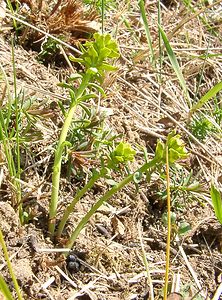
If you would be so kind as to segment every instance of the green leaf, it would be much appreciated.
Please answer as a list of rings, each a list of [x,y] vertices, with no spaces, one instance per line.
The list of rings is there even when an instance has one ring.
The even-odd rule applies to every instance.
[[[180,157],[179,153],[175,150],[173,149],[169,149],[169,163],[173,163],[179,159]]]
[[[74,91],[75,93],[75,88],[70,84],[68,84],[64,82],[61,82],[57,84],[60,88],[61,87],[69,89]]]
[[[14,299],[11,293],[7,284],[1,274],[0,276],[0,290],[4,296],[5,298],[5,299],[9,300],[13,300]]]
[[[109,49],[105,47],[101,49],[99,53],[100,60],[103,61],[105,58],[110,57],[111,51],[112,53],[111,49]]]
[[[72,73],[69,78],[69,81],[74,81],[80,79],[82,79],[83,76],[81,74],[77,73]]]
[[[88,67],[87,73],[91,74],[92,75],[96,75],[98,73],[98,69],[94,67],[90,67],[89,69]]]
[[[89,83],[89,87],[93,87],[94,88],[102,94],[100,95],[106,96],[104,89],[99,85],[95,83]]]
[[[179,64],[171,46],[165,33],[159,24],[159,29],[165,46],[167,51],[167,53],[174,71],[176,74],[180,84],[184,92],[188,103],[190,107],[191,105],[191,103],[188,91],[185,80],[181,71]]]
[[[131,148],[130,144],[124,142],[120,142],[115,149],[111,155],[112,157],[113,162],[118,164],[119,163],[125,163],[129,161],[133,161],[135,156],[136,152],[135,150]]]
[[[178,233],[179,234],[181,235],[187,233],[190,229],[191,231],[191,227],[189,223],[185,222],[182,222],[179,224]]]
[[[160,140],[159,140],[156,147],[155,153],[155,157],[160,160],[162,160],[162,158],[163,158],[165,154],[164,151],[165,147],[164,143]]]
[[[105,63],[104,63],[98,68],[103,70],[106,71],[114,71],[118,70],[118,68],[109,64]]]
[[[106,60],[109,58],[117,58],[119,57],[119,53],[117,43],[113,40],[112,40],[110,35],[108,34],[104,34],[102,35],[98,33],[95,33],[93,37],[94,37],[94,41],[89,41],[85,43],[83,49],[83,53],[81,57],[81,62],[75,58],[71,60],[77,61],[85,65],[86,69],[93,68],[97,69],[99,72],[99,74],[93,74],[99,76],[97,75],[103,76],[104,71],[108,69],[108,70],[112,71],[116,69],[107,63]]]
[[[85,61],[81,58],[77,58],[72,56],[69,56],[70,61],[77,62],[81,64]]]
[[[98,96],[96,94],[92,93],[90,94],[88,94],[83,96],[78,99],[78,102],[85,102],[85,101],[90,99],[93,98],[97,98]]]
[[[176,162],[177,160],[186,158],[188,155],[188,153],[185,147],[184,143],[178,134],[173,136],[174,132],[174,131],[168,135],[167,139],[167,143],[169,151],[169,162],[172,163]]]
[[[162,215],[162,222],[165,223],[163,224],[167,226],[168,218],[168,212],[164,212]],[[170,213],[171,223],[174,224],[175,224],[177,216],[176,217],[176,213],[171,211]]]
[[[213,206],[215,214],[220,223],[222,224],[222,202],[221,195],[220,191],[216,188],[214,184],[212,182],[211,187],[211,188],[210,192]]]
[[[198,109],[202,107],[205,103],[213,97],[220,91],[222,90],[222,81],[218,83],[213,87],[202,97],[201,98],[191,109],[190,112],[190,114],[194,112]]]
[[[109,185],[113,186],[117,185],[117,182],[112,179],[105,179],[105,182]]]
[[[186,149],[183,141],[178,134],[176,136],[174,131],[173,131],[168,135],[166,143],[168,147],[169,159],[169,163],[171,163],[171,164],[177,161],[177,160],[186,158],[188,155],[188,153]],[[162,141],[158,141],[155,152],[155,157],[161,161],[166,162],[166,146]]]
[[[142,19],[143,22],[146,35],[147,41],[151,56],[151,62],[155,61],[154,60],[154,51],[152,43],[152,40],[149,27],[148,21],[146,15],[146,11],[144,3],[144,0],[139,0],[138,2],[139,8],[140,6],[140,11]]]

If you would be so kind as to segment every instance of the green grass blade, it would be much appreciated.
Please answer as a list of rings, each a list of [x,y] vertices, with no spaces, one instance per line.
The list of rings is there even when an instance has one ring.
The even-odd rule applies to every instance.
[[[216,188],[214,184],[212,182],[211,187],[211,188],[210,192],[213,206],[215,214],[220,223],[222,224],[222,200],[220,191]]]
[[[105,1],[107,0],[102,0],[101,3],[101,8],[102,22],[102,35],[104,32],[104,27],[105,13]]]
[[[144,1],[143,0],[139,0],[138,3],[140,10],[141,15],[145,30],[148,46],[151,54],[151,63],[154,63],[154,52],[152,44],[152,41],[150,33],[149,26],[147,19],[146,14],[144,3]]]
[[[159,24],[159,28],[165,47],[172,66],[176,74],[180,84],[185,94],[188,104],[189,107],[191,107],[191,103],[186,84],[185,80],[182,73],[176,57],[171,46],[167,37],[160,25]]]
[[[0,244],[2,247],[2,249],[4,254],[5,260],[6,260],[9,271],[10,274],[16,291],[18,298],[18,300],[23,300],[18,283],[12,267],[8,253],[6,245],[4,241],[4,238],[1,229],[0,230]],[[7,297],[6,299],[8,299]]]
[[[158,37],[159,53],[159,67],[160,71],[159,80],[161,83],[162,79],[162,67],[163,57],[161,41],[161,34],[159,29],[158,32]],[[160,0],[158,0],[158,24],[161,26],[162,21],[161,16],[161,7]]]
[[[12,295],[9,289],[7,284],[2,276],[0,274],[0,290],[3,295],[4,295],[5,299],[10,300],[14,300]]]
[[[12,5],[10,0],[6,0],[6,2],[9,8],[10,11],[14,16],[15,12]],[[13,25],[16,31],[16,33],[18,29],[16,20],[14,18],[13,21]]]
[[[201,98],[191,109],[190,112],[191,115],[193,113],[200,108],[213,97],[220,91],[222,90],[222,81],[218,83],[213,87],[202,97]]]
[[[16,160],[17,164],[16,173],[16,178],[20,179],[21,170],[20,163],[20,139],[19,135],[20,121],[20,105],[17,93],[17,84],[16,71],[15,60],[14,43],[14,39],[13,37],[11,41],[12,43],[12,56],[13,76],[14,91],[15,105],[15,117],[16,141]],[[17,203],[18,205],[21,201],[21,185],[19,180],[17,182],[16,180],[17,194]],[[23,217],[22,204],[20,204],[19,207],[19,215],[21,223],[23,224]]]
[[[11,178],[16,177],[16,172],[14,160],[12,153],[12,151],[9,139],[9,134],[10,130],[9,125],[11,121],[12,115],[12,98],[10,92],[10,87],[8,79],[6,74],[2,65],[0,63],[0,71],[1,77],[4,81],[6,85],[7,95],[7,105],[6,110],[7,108],[7,113],[4,113],[2,107],[0,110],[0,141],[2,142],[8,166],[9,173]]]

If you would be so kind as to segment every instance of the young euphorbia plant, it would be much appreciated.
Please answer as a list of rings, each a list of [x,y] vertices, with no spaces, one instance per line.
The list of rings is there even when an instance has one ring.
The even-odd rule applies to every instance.
[[[72,233],[65,247],[71,248],[76,240],[79,234],[89,220],[98,209],[102,205],[123,188],[129,183],[134,181],[136,174],[142,174],[148,172],[150,175],[166,163],[166,146],[169,152],[169,158],[170,164],[172,164],[179,160],[186,158],[188,154],[183,141],[180,138],[180,136],[175,134],[175,132],[171,132],[168,136],[167,140],[165,144],[161,141],[158,141],[156,148],[155,155],[153,159],[145,163],[139,168],[134,172],[130,174],[117,183],[109,190],[97,201],[80,221],[76,228]],[[115,149],[111,154],[106,165],[115,170],[119,168],[121,163],[126,163],[133,160],[135,155],[135,151],[131,147],[129,144],[121,142]]]
[[[105,158],[103,158],[103,162],[100,170],[93,170],[91,178],[89,180],[82,189],[78,191],[72,201],[69,205],[65,210],[60,222],[58,228],[56,235],[57,239],[60,239],[62,233],[70,214],[73,212],[74,208],[77,203],[86,193],[88,191],[94,186],[95,182],[102,178],[106,178],[109,177],[109,173],[113,170],[117,171],[120,169],[120,165],[124,165],[134,160],[136,152],[128,143],[124,142],[120,142],[110,154],[110,155]]]
[[[64,147],[70,144],[66,141],[67,137],[68,131],[72,122],[73,116],[77,106],[81,103],[96,96],[95,94],[90,91],[93,88],[102,91],[100,85],[106,71],[112,71],[117,69],[108,63],[108,59],[118,58],[119,56],[118,48],[116,43],[109,34],[100,35],[99,33],[94,33],[94,41],[86,42],[84,46],[82,46],[82,55],[78,58],[69,58],[73,61],[78,62],[84,66],[84,72],[81,74],[75,74],[71,79],[78,79],[80,83],[77,89],[67,83],[63,85],[69,89],[71,101],[70,106],[65,118],[58,143],[55,153],[52,178],[52,188],[51,199],[49,207],[49,232],[52,237],[54,235],[56,219],[58,199],[59,189],[59,185],[63,152]]]

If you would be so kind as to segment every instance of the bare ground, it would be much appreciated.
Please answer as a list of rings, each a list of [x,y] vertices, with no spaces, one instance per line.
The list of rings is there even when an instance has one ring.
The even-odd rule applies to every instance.
[[[23,150],[22,168],[24,172],[22,179],[23,197],[24,204],[31,208],[34,218],[24,226],[20,226],[18,215],[12,207],[13,190],[8,183],[7,167],[3,159],[1,163],[2,174],[1,181],[0,226],[3,232],[16,276],[26,299],[150,299],[150,284],[154,289],[155,299],[161,299],[163,292],[167,230],[161,219],[165,208],[157,193],[162,187],[154,177],[148,186],[145,180],[140,183],[138,192],[133,184],[128,186],[114,197],[96,213],[81,233],[73,249],[76,260],[76,269],[70,269],[69,261],[62,255],[52,251],[56,247],[47,236],[47,219],[51,185],[51,171],[53,159],[53,146],[58,137],[62,116],[57,103],[59,99],[66,105],[67,97],[65,90],[57,86],[58,82],[69,74],[69,69],[63,70],[44,66],[36,61],[36,53],[24,50],[21,46],[15,45],[15,61],[17,80],[17,90],[24,91],[25,101],[32,97],[35,101],[31,109],[37,111],[41,117],[32,130],[41,135],[41,139],[31,140]],[[177,214],[178,220],[185,220],[191,225],[191,229],[177,241],[174,236],[171,243],[171,255],[170,282],[179,277],[179,290],[183,299],[210,299],[221,282],[222,264],[221,246],[222,228],[213,213],[208,191],[209,183],[212,177],[221,181],[221,169],[214,161],[221,163],[221,141],[214,136],[208,137],[204,144],[206,152],[201,145],[194,142],[189,134],[182,129],[186,127],[187,107],[173,70],[166,64],[160,86],[156,79],[156,72],[150,64],[146,47],[146,39],[140,23],[138,9],[132,6],[132,13],[127,13],[125,6],[120,4],[119,11],[123,13],[131,23],[134,33],[129,33],[121,22],[119,26],[117,37],[122,55],[118,62],[119,72],[114,78],[108,76],[105,83],[107,98],[102,100],[102,106],[112,108],[113,114],[107,121],[113,131],[123,135],[125,140],[134,145],[146,146],[148,153],[152,153],[159,135],[164,137],[175,127],[193,151],[190,156],[187,172],[192,169],[198,180],[204,187],[204,192],[190,201],[186,196],[180,198],[183,207]],[[182,70],[192,95],[203,61],[194,56],[203,53],[202,48],[221,47],[221,39],[217,37],[206,38],[210,35],[198,18],[193,18],[173,34],[171,42],[179,58]],[[69,235],[78,221],[106,188],[102,183],[85,196],[77,206],[69,222],[66,234]],[[181,21],[188,17],[188,13],[182,4],[176,4],[163,10],[163,23],[169,36]],[[201,96],[221,78],[221,59],[213,60],[213,58],[205,61],[204,72],[204,81],[200,90]],[[13,94],[13,73],[10,43],[2,36],[0,42],[0,63],[6,74]],[[59,212],[71,201],[74,193],[81,182],[74,180],[68,181],[63,173]],[[150,28],[157,44],[156,6],[152,4],[147,8],[154,25]],[[2,253],[0,252],[1,272],[11,287],[12,285]],[[147,279],[141,250],[142,243],[149,263],[151,282]],[[120,15],[116,11],[107,16],[107,31],[111,28]],[[144,158],[140,152],[132,168],[136,168]],[[191,47],[195,50],[185,51],[179,49]],[[164,112],[173,117],[174,122],[167,117]],[[1,85],[4,92],[4,80]]]

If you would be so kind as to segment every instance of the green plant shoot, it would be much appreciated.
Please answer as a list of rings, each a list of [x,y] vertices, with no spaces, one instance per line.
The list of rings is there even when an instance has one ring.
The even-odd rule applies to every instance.
[[[187,158],[188,154],[187,149],[186,151],[185,145],[179,134],[175,134],[174,130],[173,132],[168,135],[167,140],[165,145],[162,141],[158,141],[156,149],[156,157],[160,158],[164,163],[166,160],[166,146],[168,146],[169,158],[169,163],[172,164],[178,160]]]
[[[92,207],[85,216],[81,219],[79,223],[71,235],[71,236],[66,245],[69,248],[71,248],[76,240],[79,234],[89,220],[100,206],[111,198],[115,194],[128,184],[134,180],[135,174],[142,174],[148,171],[150,176],[156,169],[158,169],[161,165],[165,165],[166,161],[166,152],[167,146],[169,150],[169,155],[171,163],[175,163],[177,160],[185,158],[188,154],[183,141],[181,140],[179,135],[175,135],[175,132],[171,132],[168,136],[166,144],[160,141],[158,142],[154,158],[142,165],[139,169],[125,177],[123,180],[116,184],[101,197]],[[116,157],[119,158],[121,157],[122,162],[132,161],[134,158],[135,152],[129,144],[121,142],[115,149],[113,153],[117,154],[114,161],[119,164],[118,158],[116,161]],[[165,149],[165,153],[163,152]],[[110,156],[113,157],[113,155]]]
[[[90,179],[81,190],[79,190],[68,207],[66,208],[58,227],[58,229],[56,235],[57,238],[60,238],[61,235],[69,216],[73,211],[74,208],[77,203],[95,183],[97,181],[101,178],[106,176],[109,171],[109,169],[115,169],[119,167],[119,164],[124,164],[128,162],[133,161],[136,153],[136,151],[131,148],[130,144],[122,142],[120,142],[111,154],[109,159],[107,167],[102,167],[100,171],[95,170],[92,172],[92,176]]]
[[[111,154],[111,158],[112,164],[117,164],[124,163],[128,162],[133,161],[136,153],[136,151],[131,148],[130,144],[124,142],[120,142]]]
[[[200,98],[198,102],[194,105],[193,106],[190,111],[189,113],[189,117],[190,116],[196,111],[199,109],[207,102],[212,98],[219,92],[222,90],[222,81],[218,83],[209,90],[204,96]]]
[[[222,200],[220,191],[216,188],[214,184],[212,182],[210,192],[213,206],[215,214],[220,223],[222,224]]]
[[[82,50],[82,54],[79,59],[71,57],[71,60],[78,62],[85,66],[85,70],[83,74],[81,74],[81,82],[77,90],[72,87],[68,86],[70,89],[71,104],[63,125],[55,154],[52,178],[52,190],[51,199],[49,207],[49,232],[52,237],[54,235],[56,219],[60,176],[64,145],[67,145],[66,139],[73,117],[75,111],[78,104],[87,100],[90,98],[94,97],[94,94],[88,94],[87,88],[92,86],[100,91],[101,91],[101,87],[95,83],[96,81],[101,82],[106,71],[112,71],[117,69],[109,64],[107,60],[110,59],[119,57],[118,48],[116,43],[109,34],[100,35],[99,33],[94,33],[94,41],[86,42]]]

